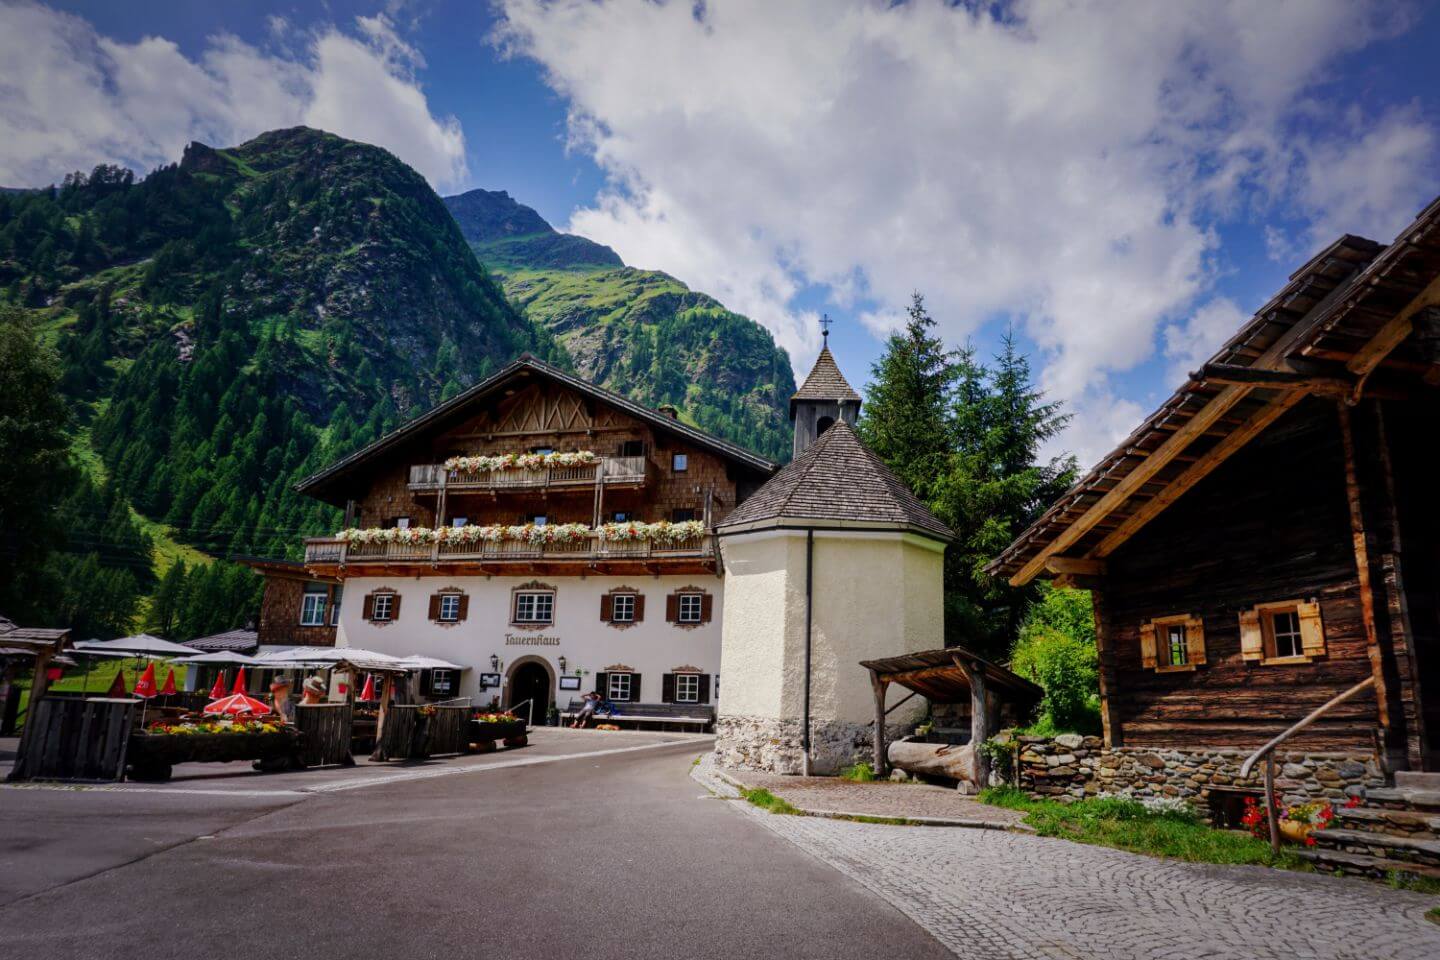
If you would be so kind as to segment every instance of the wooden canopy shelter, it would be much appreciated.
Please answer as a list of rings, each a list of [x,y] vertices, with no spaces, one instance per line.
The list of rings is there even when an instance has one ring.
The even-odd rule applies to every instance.
[[[875,699],[874,766],[877,773],[884,773],[888,767],[885,724],[887,714],[915,695],[922,695],[933,703],[958,703],[968,700],[971,705],[971,743],[978,746],[992,734],[1001,704],[1009,702],[1024,712],[1032,709],[1044,695],[1044,690],[1034,683],[962,647],[948,647],[881,659],[862,661],[860,665],[869,671]],[[887,709],[886,696],[891,683],[910,690],[911,694]],[[982,755],[976,750],[977,781],[983,785],[986,779]]]

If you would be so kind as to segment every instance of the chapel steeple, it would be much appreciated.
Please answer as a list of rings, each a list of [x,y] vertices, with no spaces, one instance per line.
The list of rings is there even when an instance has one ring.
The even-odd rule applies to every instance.
[[[842,421],[854,427],[862,402],[860,396],[846,381],[828,348],[828,326],[831,321],[826,317],[821,321],[823,346],[812,370],[790,401],[790,416],[794,425],[794,437],[792,457],[798,458],[815,440],[837,421]]]

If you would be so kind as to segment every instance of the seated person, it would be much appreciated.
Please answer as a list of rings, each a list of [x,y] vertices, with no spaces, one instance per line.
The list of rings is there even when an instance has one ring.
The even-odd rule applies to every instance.
[[[277,677],[270,685],[271,696],[272,700],[271,709],[276,718],[288,724],[294,724],[296,704],[290,699],[293,683],[286,677]]]
[[[591,691],[584,695],[581,709],[571,724],[571,728],[585,728],[594,717],[601,699],[600,694],[596,691]]]

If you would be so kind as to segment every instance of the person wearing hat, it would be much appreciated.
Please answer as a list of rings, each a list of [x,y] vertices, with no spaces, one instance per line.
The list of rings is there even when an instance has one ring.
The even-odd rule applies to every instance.
[[[317,675],[313,675],[304,681],[302,689],[302,704],[308,705],[324,703],[328,695],[328,687],[323,678]]]
[[[291,724],[295,723],[295,715],[296,705],[290,698],[293,684],[291,680],[280,675],[271,683],[270,688],[272,699],[272,710],[275,715],[286,723]]]

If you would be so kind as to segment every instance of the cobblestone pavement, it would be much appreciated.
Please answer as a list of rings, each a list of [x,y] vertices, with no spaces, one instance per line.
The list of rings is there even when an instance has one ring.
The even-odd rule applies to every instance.
[[[908,915],[959,957],[992,960],[1003,958],[1083,958],[1163,960],[1432,960],[1440,956],[1440,928],[1422,916],[1437,900],[1362,881],[1252,867],[1224,867],[1168,861],[1061,840],[990,830],[916,828],[767,814],[745,803],[730,805],[860,883]],[[732,793],[715,778],[708,757],[696,770],[696,776],[721,795]]]
[[[897,818],[959,820],[1005,828],[1021,824],[1024,815],[1019,812],[983,804],[952,789],[923,783],[894,783],[883,781],[857,783],[833,777],[799,777],[726,770],[725,775],[744,783],[748,788],[765,788],[804,811],[818,813],[840,813]]]

